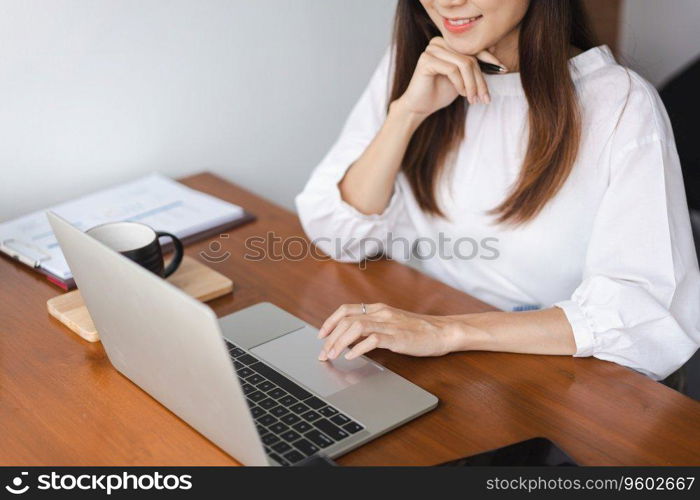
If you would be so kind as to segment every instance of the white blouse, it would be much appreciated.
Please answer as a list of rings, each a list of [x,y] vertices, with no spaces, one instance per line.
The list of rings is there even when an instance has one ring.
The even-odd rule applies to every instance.
[[[465,137],[448,172],[438,186],[437,201],[447,218],[429,216],[420,209],[403,174],[398,175],[390,204],[381,215],[364,215],[342,200],[337,184],[370,143],[385,120],[392,62],[388,51],[348,119],[337,142],[315,170],[296,203],[304,229],[317,246],[337,260],[354,263],[382,251],[397,260],[408,260],[407,242],[413,245],[425,273],[499,308],[514,311],[556,306],[563,310],[572,327],[579,356],[592,356],[627,366],[658,380],[667,377],[692,356],[700,342],[700,279],[680,167],[670,123],[656,90],[637,74],[617,64],[609,49],[603,45],[572,58],[570,66],[582,107],[583,131],[578,159],[566,184],[534,220],[515,228],[496,224],[488,211],[505,199],[521,168],[527,144],[527,104],[519,74],[486,75],[493,103],[468,106]]]

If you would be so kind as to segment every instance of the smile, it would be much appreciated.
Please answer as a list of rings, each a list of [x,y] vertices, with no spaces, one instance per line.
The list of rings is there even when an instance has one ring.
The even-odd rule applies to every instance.
[[[480,15],[475,17],[465,18],[455,18],[451,19],[447,18],[444,18],[444,24],[445,28],[451,32],[456,33],[460,33],[469,30],[484,16]]]

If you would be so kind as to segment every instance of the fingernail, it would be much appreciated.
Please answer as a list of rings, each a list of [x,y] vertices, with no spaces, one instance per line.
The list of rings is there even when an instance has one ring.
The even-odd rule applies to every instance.
[[[499,66],[499,72],[504,73],[508,71],[508,69],[507,68],[503,66]]]
[[[349,352],[343,357],[347,360],[349,360],[353,358],[353,356],[352,352]]]
[[[328,357],[331,359],[334,359],[335,357],[335,352],[332,348],[328,353]]]
[[[485,102],[483,103],[489,104],[491,101],[490,95],[486,94],[487,95],[484,95],[482,99]]]
[[[321,361],[325,361],[327,360],[327,356],[325,352],[326,351],[321,351],[321,352],[318,357],[318,360]]]

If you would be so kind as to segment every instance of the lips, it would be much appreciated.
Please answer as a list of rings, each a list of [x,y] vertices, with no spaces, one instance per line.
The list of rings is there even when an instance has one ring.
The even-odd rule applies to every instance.
[[[451,32],[455,33],[459,33],[464,32],[470,29],[484,16],[481,15],[472,17],[456,18],[444,18],[444,24],[445,28]]]

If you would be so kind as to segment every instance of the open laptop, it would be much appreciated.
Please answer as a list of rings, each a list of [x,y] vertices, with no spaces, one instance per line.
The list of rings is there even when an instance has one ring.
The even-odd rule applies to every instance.
[[[348,361],[343,358],[330,362],[319,362],[317,358],[322,342],[316,338],[317,329],[270,303],[261,303],[219,319],[210,308],[86,234],[52,212],[47,212],[48,218],[99,334],[108,357],[115,368],[221,448],[245,465],[295,465],[321,452],[332,459],[434,408],[437,404],[436,397],[366,357]]]

